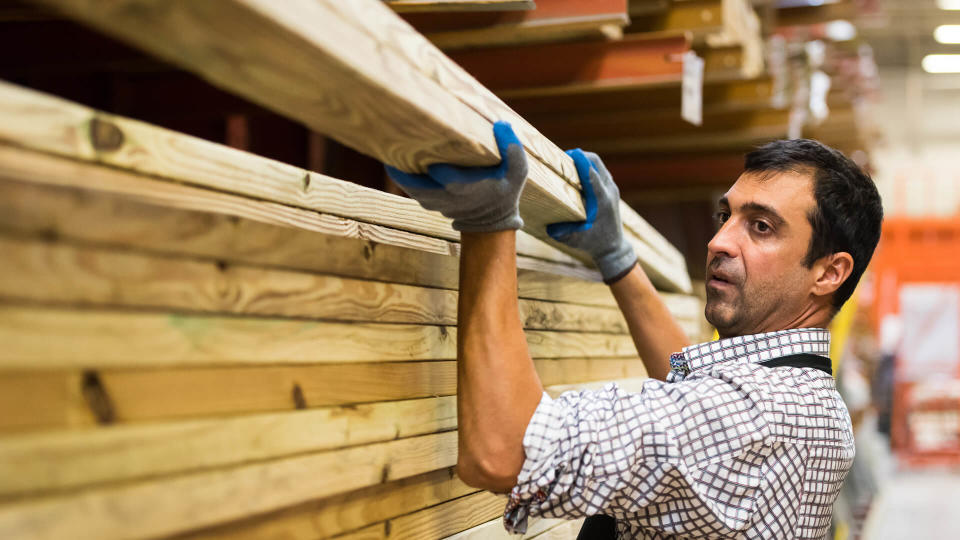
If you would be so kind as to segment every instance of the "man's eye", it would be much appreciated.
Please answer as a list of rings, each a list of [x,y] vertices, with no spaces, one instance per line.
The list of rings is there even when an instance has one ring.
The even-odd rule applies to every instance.
[[[719,224],[723,224],[728,220],[730,216],[729,212],[723,211],[719,211],[714,214],[715,221]]]
[[[754,221],[754,226],[757,231],[763,233],[769,232],[771,230],[770,226],[766,223],[762,221],[756,221],[755,223]]]

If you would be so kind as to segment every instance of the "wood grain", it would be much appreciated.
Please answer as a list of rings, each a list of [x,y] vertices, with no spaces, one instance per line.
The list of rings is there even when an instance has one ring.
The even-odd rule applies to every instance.
[[[530,178],[520,205],[528,233],[549,241],[544,228],[550,223],[583,219],[578,178],[570,158],[394,14],[374,0],[347,2],[287,2],[281,9],[262,0],[234,0],[218,4],[215,19],[221,22],[215,29],[206,28],[210,16],[200,4],[183,2],[172,9],[161,8],[139,0],[116,1],[106,8],[101,2],[86,9],[76,0],[42,0],[70,11],[90,23],[105,25],[135,41],[162,34],[156,27],[166,25],[178,39],[149,39],[148,49],[160,46],[173,62],[195,61],[200,72],[215,82],[223,76],[229,89],[245,93],[232,84],[253,85],[252,94],[266,93],[316,131],[325,131],[302,117],[330,105],[323,100],[301,101],[313,92],[325,95],[322,85],[337,84],[337,74],[302,81],[296,73],[302,69],[313,75],[322,73],[323,59],[300,58],[327,47],[338,47],[345,59],[372,71],[351,84],[349,92],[333,91],[334,100],[354,97],[363,101],[354,107],[337,103],[333,111],[321,110],[315,121],[345,120],[347,110],[362,116],[371,111],[388,118],[409,110],[409,105],[390,105],[389,93],[405,85],[403,74],[417,79],[405,95],[424,100],[418,105],[467,133],[479,119],[478,136],[492,144],[491,122],[508,119],[534,155],[528,160]],[[115,117],[7,84],[2,92],[9,105],[0,110],[0,117],[11,117],[11,130],[0,130],[0,136],[32,148],[83,155],[95,148],[98,159],[122,166],[142,167],[160,176],[189,175],[188,181],[216,184],[229,191],[242,190],[265,192],[291,204],[313,204],[324,192],[348,189],[326,177],[251,156],[238,158],[243,152],[180,136],[142,123]],[[341,126],[361,143],[382,150],[387,142],[376,140],[383,134],[395,144],[430,144],[428,134],[393,132],[396,125],[380,117],[360,120],[372,126]],[[434,141],[447,156],[420,160],[419,167],[375,154],[381,160],[407,170],[421,170],[427,162],[457,162],[456,133],[445,130]],[[687,292],[685,266],[660,269],[656,284],[666,289]],[[287,75],[294,79],[287,92],[277,92],[276,80],[266,84],[257,77],[235,74],[237,58],[230,57],[236,54],[250,70],[283,80]],[[238,34],[247,36],[258,48],[257,57],[249,56],[226,27],[233,16]],[[364,96],[364,88],[379,77],[387,96]],[[251,181],[248,170],[269,169],[273,182]],[[279,73],[275,62],[261,56],[273,52],[292,61]],[[414,126],[430,130],[429,121],[400,118],[399,122],[406,130]],[[58,124],[27,129],[26,143],[16,126],[40,122]],[[310,41],[292,52],[282,36]],[[190,167],[200,146],[205,160],[196,171]],[[451,99],[456,110],[463,109],[467,117],[446,111],[437,115]],[[647,240],[631,234],[630,240],[636,246],[647,244]],[[446,100],[423,91],[426,87],[448,95]],[[477,156],[474,141],[465,146],[467,155]],[[369,61],[364,55],[383,56],[384,64]],[[493,158],[483,158],[490,164],[497,161],[495,147],[490,146]],[[48,142],[51,135],[60,135],[60,142]],[[658,262],[642,260],[645,265],[653,267]],[[310,24],[311,20],[326,23],[319,26]],[[300,87],[305,94],[291,95]],[[148,31],[136,30],[145,24]]]
[[[463,12],[468,11],[515,10],[531,10],[536,8],[535,0],[383,0],[390,8],[398,12],[445,11]]]
[[[87,2],[50,0],[43,2],[174,64],[197,73],[210,82],[300,122],[347,145],[403,170],[423,171],[428,164],[442,162],[466,165],[493,165],[500,159],[491,131],[493,123],[459,100],[440,84],[410,66],[408,60],[390,44],[404,36],[363,31],[379,18],[406,24],[378,0],[353,1],[364,16],[362,28],[356,27],[357,21],[344,19],[343,3],[294,0],[279,4],[260,0],[223,1],[213,4],[190,2],[161,5],[139,1]],[[582,203],[575,187],[547,167],[532,166],[520,207],[531,233],[545,237],[544,225],[556,221],[583,219]],[[421,46],[432,47],[421,35],[412,32]]]
[[[454,534],[487,521],[496,516],[502,514],[506,503],[506,497],[487,492],[479,492],[446,502],[442,504],[405,515],[346,534],[335,537],[340,540],[366,540],[371,539],[384,540],[388,539],[415,540],[426,538],[440,538]]]
[[[5,345],[0,355],[0,369],[22,369],[189,366],[346,363],[455,359],[457,328],[442,326],[304,321],[269,318],[244,318],[175,314],[7,306],[0,306],[0,339]],[[592,356],[636,356],[636,351],[629,335],[579,332],[557,332],[529,330],[525,332],[530,353],[534,358],[562,358]]]
[[[172,474],[386,441],[457,429],[455,395],[435,398],[333,407],[265,414],[124,426],[102,429],[27,434],[0,438],[0,495],[53,491],[117,481]]]
[[[264,515],[177,537],[181,540],[314,540],[354,530],[480,491],[463,484],[455,474],[452,467],[406,479],[358,490],[348,494],[323,499]]]
[[[425,210],[415,201],[312,172],[232,148],[133,120],[109,115],[66,101],[0,81],[0,138],[14,144],[70,158],[81,163],[60,162],[43,156],[5,150],[5,172],[8,177],[61,185],[96,186],[102,189],[147,197],[172,199],[178,193],[185,197],[193,196],[193,208],[212,209],[236,207],[251,210],[242,198],[220,197],[203,198],[203,191],[170,189],[154,178],[161,178],[279,203],[283,205],[259,205],[259,216],[275,214],[288,225],[307,226],[318,217],[296,209],[316,210],[329,221],[332,216],[453,241],[459,241],[459,233],[452,229],[449,221],[438,213]],[[518,242],[520,253],[565,263],[577,263],[574,259],[521,231]],[[83,168],[82,163],[100,163],[119,167],[121,171],[95,166]],[[47,172],[40,179],[28,173],[40,170]]]
[[[456,391],[455,361],[426,361],[420,362],[339,364],[302,366],[274,366],[231,368],[106,369],[94,371],[59,370],[44,372],[0,371],[0,384],[4,397],[0,402],[1,432],[16,432],[88,427],[97,423],[118,424],[294,410],[454,395]],[[637,358],[594,358],[543,359],[533,361],[544,385],[557,385],[646,376],[642,364]]]
[[[447,289],[430,288],[229,264],[208,261],[182,260],[167,257],[5,236],[0,233],[0,252],[4,252],[6,263],[0,267],[0,297],[66,305],[181,310],[192,312],[277,316],[344,321],[456,325],[458,292]],[[525,328],[533,329],[627,333],[626,324],[619,309],[522,299],[519,312]]]
[[[456,432],[446,432],[352,448],[146,481],[92,489],[73,494],[23,500],[0,506],[0,537],[48,539],[71,538],[97,538],[102,540],[161,536],[220,523],[317,499],[453,466],[456,460]]]

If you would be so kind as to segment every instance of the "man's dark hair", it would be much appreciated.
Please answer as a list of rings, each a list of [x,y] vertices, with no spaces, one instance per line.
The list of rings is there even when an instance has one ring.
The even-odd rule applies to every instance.
[[[873,254],[880,237],[883,214],[881,199],[873,180],[852,161],[840,152],[814,140],[806,139],[793,139],[770,142],[747,154],[745,160],[745,171],[755,173],[793,172],[813,175],[816,207],[807,215],[813,232],[804,263],[809,269],[820,258],[834,253],[847,252],[853,257],[852,273],[835,292],[833,298],[833,307],[836,311],[850,298]]]

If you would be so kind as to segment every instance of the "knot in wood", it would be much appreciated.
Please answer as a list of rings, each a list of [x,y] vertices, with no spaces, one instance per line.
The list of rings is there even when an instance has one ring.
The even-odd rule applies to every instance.
[[[108,152],[118,150],[123,146],[125,137],[120,128],[111,122],[95,117],[90,121],[90,136],[91,142],[95,150]]]

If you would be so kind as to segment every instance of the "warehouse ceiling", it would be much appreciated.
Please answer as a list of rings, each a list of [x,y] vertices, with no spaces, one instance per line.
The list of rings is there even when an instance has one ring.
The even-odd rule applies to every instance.
[[[952,11],[940,9],[936,0],[878,0],[879,13],[866,15],[857,23],[862,37],[872,45],[877,63],[881,66],[919,67],[923,56],[934,53],[960,53],[960,45],[945,45],[936,42],[933,37],[934,28],[944,24],[960,24],[960,10]]]

